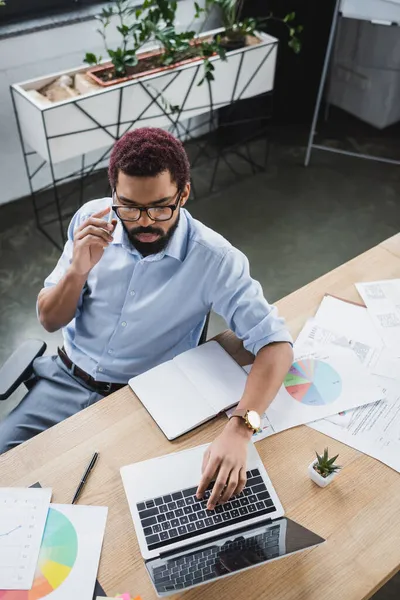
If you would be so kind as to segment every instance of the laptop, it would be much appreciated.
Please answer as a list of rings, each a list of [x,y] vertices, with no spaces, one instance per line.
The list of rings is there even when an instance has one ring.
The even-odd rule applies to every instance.
[[[213,483],[208,487],[203,500],[199,501],[195,495],[200,480],[202,460],[207,445],[202,446],[122,467],[121,474],[142,556],[157,595],[163,597],[245,570],[322,543],[324,539],[298,524],[284,517],[284,510],[254,445],[250,441],[247,462],[247,482],[243,491],[228,502],[210,511],[205,508],[212,489]]]

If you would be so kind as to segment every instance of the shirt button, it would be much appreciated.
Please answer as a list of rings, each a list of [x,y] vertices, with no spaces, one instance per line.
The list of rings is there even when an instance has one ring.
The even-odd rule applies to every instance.
[[[104,368],[102,367],[98,367],[98,371],[101,372],[105,371],[104,370]]]
[[[124,321],[121,323],[122,327],[126,327],[127,323]]]
[[[133,291],[130,291],[130,296],[134,296],[135,295],[135,291],[131,290]]]
[[[108,354],[112,355],[114,352],[114,350],[110,349],[108,350]]]

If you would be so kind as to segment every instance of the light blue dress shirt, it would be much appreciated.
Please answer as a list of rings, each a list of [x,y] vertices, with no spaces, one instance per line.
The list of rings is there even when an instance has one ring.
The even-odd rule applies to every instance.
[[[160,253],[144,257],[131,246],[120,222],[116,226],[112,242],[97,265],[91,270],[81,296],[74,319],[63,330],[64,343],[67,354],[74,363],[98,381],[125,383],[131,378],[198,345],[207,314],[211,309],[223,317],[228,325],[243,342],[246,349],[255,354],[264,346],[272,342],[292,342],[291,337],[276,309],[265,300],[260,284],[250,277],[248,258],[220,235],[193,218],[185,209],[181,209],[180,222],[166,249]],[[72,259],[74,230],[92,214],[104,209],[112,203],[110,197],[88,202],[75,214],[69,226],[68,237],[63,253],[56,267],[45,281],[45,287],[54,286],[64,276]]]

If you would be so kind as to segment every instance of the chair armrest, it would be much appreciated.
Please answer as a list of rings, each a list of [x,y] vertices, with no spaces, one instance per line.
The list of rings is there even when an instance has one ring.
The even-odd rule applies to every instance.
[[[42,341],[32,339],[25,342],[17,348],[14,352],[7,360],[0,369],[0,400],[5,400],[17,389],[19,385],[29,378],[32,373],[32,365],[34,360],[38,357],[43,355],[47,347],[46,343]]]

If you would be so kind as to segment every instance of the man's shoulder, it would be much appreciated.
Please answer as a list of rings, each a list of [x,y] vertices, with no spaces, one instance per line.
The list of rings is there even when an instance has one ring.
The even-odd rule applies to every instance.
[[[220,234],[193,217],[185,210],[189,225],[189,234],[190,246],[195,250],[222,257],[228,252],[235,249],[230,242]]]

